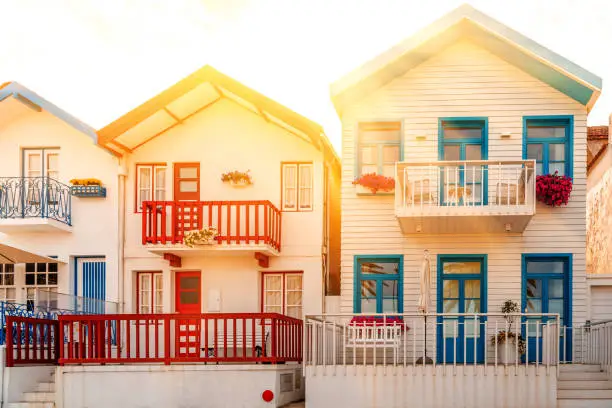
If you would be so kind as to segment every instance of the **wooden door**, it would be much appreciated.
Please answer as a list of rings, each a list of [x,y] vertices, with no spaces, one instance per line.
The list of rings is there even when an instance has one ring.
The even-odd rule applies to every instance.
[[[199,315],[201,312],[201,279],[200,272],[176,272],[175,279],[175,308],[176,312],[183,315]],[[201,345],[201,320],[199,317],[191,316],[191,318],[179,318],[175,320],[176,352],[178,357],[199,357]]]
[[[200,163],[174,163],[174,201],[196,201],[200,199]]]

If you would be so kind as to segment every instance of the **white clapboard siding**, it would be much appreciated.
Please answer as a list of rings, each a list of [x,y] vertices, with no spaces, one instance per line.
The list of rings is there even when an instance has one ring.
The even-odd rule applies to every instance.
[[[343,113],[342,234],[342,287],[341,310],[350,313],[353,308],[353,256],[367,254],[404,254],[404,312],[416,312],[418,297],[418,271],[425,248],[432,253],[434,274],[437,254],[488,254],[487,284],[488,288],[488,311],[497,312],[502,302],[508,298],[521,302],[521,253],[573,253],[573,325],[582,323],[586,317],[585,241],[586,233],[585,209],[586,179],[586,108],[574,100],[487,51],[469,42],[459,42],[346,108]],[[538,204],[537,213],[523,234],[471,235],[403,235],[394,214],[394,198],[390,196],[357,196],[352,182],[354,178],[356,125],[361,121],[384,120],[399,120],[403,126],[404,160],[420,162],[437,159],[438,117],[488,116],[489,159],[522,160],[523,115],[574,115],[574,191],[568,206],[554,209]],[[500,139],[501,133],[511,133],[511,139]],[[415,136],[425,136],[427,140],[417,140]],[[435,286],[432,292],[435,306]]]
[[[590,319],[593,321],[612,320],[612,286],[591,286],[591,304]]]

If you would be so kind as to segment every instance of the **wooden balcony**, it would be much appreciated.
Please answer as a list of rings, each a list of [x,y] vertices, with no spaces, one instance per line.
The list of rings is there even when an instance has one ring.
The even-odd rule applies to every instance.
[[[486,161],[438,161],[422,163],[398,162],[396,167],[395,212],[402,230],[405,234],[424,233],[522,233],[536,212],[535,197],[535,160],[509,161],[484,160]]]
[[[148,201],[143,203],[142,224],[142,242],[151,252],[163,254],[169,253],[180,256],[187,256],[205,252],[223,251],[246,252],[256,252],[271,256],[279,255],[281,247],[281,213],[269,200],[259,201]],[[218,232],[211,244],[189,247],[184,244],[184,235],[189,231],[207,228],[214,227]]]

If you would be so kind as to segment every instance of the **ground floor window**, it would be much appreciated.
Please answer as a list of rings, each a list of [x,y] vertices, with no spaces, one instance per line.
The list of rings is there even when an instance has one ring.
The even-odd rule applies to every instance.
[[[2,301],[14,303],[16,300],[15,275],[14,264],[0,264],[0,301]]]
[[[262,274],[262,311],[265,313],[277,313],[284,314],[288,316],[301,319],[303,306],[303,272],[267,272]]]
[[[380,256],[356,256],[354,265],[355,271],[355,280],[354,309],[355,313],[403,313],[403,291],[402,287],[403,259],[402,255],[382,255]]]
[[[58,263],[25,263],[25,270],[26,301],[28,309],[32,309],[36,306],[48,309],[58,309],[58,301],[56,293],[58,289]]]
[[[163,272],[155,271],[153,272],[137,272],[137,284],[136,295],[137,313],[145,314],[158,313],[163,313]]]

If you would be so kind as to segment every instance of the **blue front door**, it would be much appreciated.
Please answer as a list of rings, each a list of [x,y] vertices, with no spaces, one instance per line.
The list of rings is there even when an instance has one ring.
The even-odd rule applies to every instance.
[[[439,362],[448,362],[466,363],[482,362],[484,358],[484,343],[485,339],[484,324],[485,318],[476,314],[486,312],[486,255],[466,255],[448,256],[440,255],[438,262],[438,295],[437,312],[449,314],[439,317],[437,323],[437,358]],[[454,314],[464,314],[475,313],[471,316],[455,315]]]
[[[570,308],[571,290],[571,283],[569,279],[569,273],[571,261],[571,257],[564,255],[557,256],[525,255],[523,259],[523,286],[522,309],[528,313],[559,313],[561,329],[560,360],[565,361],[571,361],[571,312]],[[522,332],[523,338],[527,338],[528,346],[527,357],[530,362],[542,361],[543,352],[542,345],[542,326],[548,322],[557,320],[555,318],[535,316],[523,319]]]
[[[77,295],[82,298],[77,306],[78,310],[82,310],[86,313],[93,313],[97,314],[114,312],[105,310],[106,290],[106,263],[104,258],[79,258],[77,261],[77,270],[76,279]]]

